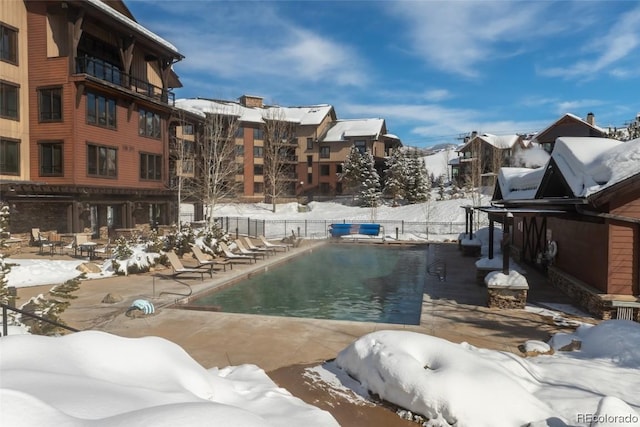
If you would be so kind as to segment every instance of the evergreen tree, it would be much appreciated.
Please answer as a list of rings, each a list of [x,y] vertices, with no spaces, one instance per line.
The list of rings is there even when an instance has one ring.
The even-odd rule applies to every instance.
[[[386,159],[385,164],[387,168],[385,171],[386,176],[385,183],[385,192],[392,197],[394,206],[397,206],[397,199],[404,196],[407,174],[407,158],[402,149],[397,149]]]
[[[407,169],[407,180],[405,188],[405,197],[409,203],[417,203],[429,200],[430,196],[431,185],[426,167],[423,160],[420,158],[417,150],[413,150],[408,154]]]
[[[362,160],[362,178],[360,194],[360,198],[363,206],[372,207],[377,207],[381,198],[381,189],[380,178],[375,168],[373,155],[369,152],[366,152],[361,156]]]
[[[357,147],[353,144],[348,155],[342,164],[342,172],[339,176],[339,180],[343,182],[346,191],[357,191],[362,181],[362,156]]]
[[[5,240],[8,235],[8,225],[10,212],[8,206],[6,205],[0,207],[0,302],[8,305],[10,298],[8,287],[8,275],[10,271],[10,266],[5,262],[4,255],[1,251],[7,247]]]
[[[41,294],[33,298],[21,308],[26,311],[51,321],[64,325],[67,324],[59,317],[70,305],[69,301],[78,297],[71,294],[79,288],[79,279],[72,279],[64,283],[53,287],[49,290],[49,298],[45,297]],[[31,334],[44,335],[52,335],[60,332],[60,328],[52,324],[35,319],[25,318],[22,321],[29,326]]]

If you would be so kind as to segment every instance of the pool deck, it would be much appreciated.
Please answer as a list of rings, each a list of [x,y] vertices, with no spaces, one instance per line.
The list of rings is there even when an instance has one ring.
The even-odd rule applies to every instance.
[[[171,270],[161,270],[140,274],[84,281],[63,317],[68,324],[78,329],[100,330],[126,337],[160,336],[180,345],[197,361],[206,368],[245,364],[254,364],[265,370],[277,383],[305,400],[331,412],[342,425],[382,425],[393,426],[416,425],[401,420],[389,411],[378,408],[365,410],[321,391],[301,377],[304,367],[335,358],[338,352],[363,335],[377,330],[405,330],[423,333],[457,342],[467,342],[480,347],[519,353],[518,346],[531,339],[547,340],[551,334],[571,330],[531,311],[491,309],[486,307],[486,288],[476,284],[475,258],[463,256],[456,243],[431,244],[430,254],[437,249],[439,258],[447,260],[447,274],[445,282],[434,276],[427,276],[420,325],[402,325],[263,316],[179,309],[172,306],[188,294],[195,295],[244,277],[325,243],[316,241],[303,241],[301,247],[269,257],[254,264],[236,265],[225,272],[219,270],[210,278],[180,276],[177,280],[166,276]],[[528,267],[526,276],[530,287],[528,303],[533,305],[556,304],[570,304],[570,300],[548,284],[544,276]],[[150,300],[156,308],[156,314],[137,318],[127,317],[125,313],[135,299]],[[18,305],[25,303],[30,297],[49,291],[51,285],[18,289]],[[29,247],[11,258],[37,258],[49,255],[39,255]],[[110,304],[100,302],[109,293],[122,296],[122,302]],[[53,259],[73,259],[66,255],[54,255]],[[574,318],[581,321],[594,322],[591,318]]]

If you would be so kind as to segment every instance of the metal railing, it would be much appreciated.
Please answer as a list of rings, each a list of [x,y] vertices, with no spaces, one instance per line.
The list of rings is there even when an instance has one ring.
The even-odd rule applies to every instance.
[[[116,66],[100,59],[87,56],[76,58],[76,73],[83,73],[122,87],[171,105],[175,105],[175,95],[171,90],[162,88],[123,72]]]
[[[63,324],[53,321],[26,311],[21,309],[19,309],[3,303],[0,303],[0,305],[2,308],[2,336],[8,336],[8,311],[12,311],[36,320],[50,324],[54,326],[68,330],[72,332],[79,332],[79,330]]]

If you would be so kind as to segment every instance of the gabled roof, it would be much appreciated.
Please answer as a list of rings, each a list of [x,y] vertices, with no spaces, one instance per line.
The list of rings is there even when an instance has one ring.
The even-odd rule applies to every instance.
[[[571,121],[585,126],[592,129],[600,135],[604,136],[606,132],[602,128],[592,125],[585,120],[575,115],[570,113],[566,113],[553,123],[543,130],[535,134],[531,140],[533,142],[538,142],[544,139],[547,133],[551,131],[562,123],[567,121]]]
[[[498,178],[499,192],[497,188],[495,194],[503,200],[526,200],[556,198],[593,200],[600,197],[610,189],[614,189],[627,182],[640,182],[640,139],[624,142],[606,138],[572,137],[557,138],[555,147],[550,159],[545,167],[536,169],[510,168],[501,168]]]
[[[477,135],[469,140],[469,141],[456,151],[462,152],[466,150],[475,140],[479,140],[496,148],[504,150],[512,148],[521,138],[519,135],[495,135],[486,133],[481,135]]]
[[[368,137],[378,140],[383,133],[385,128],[385,124],[384,119],[353,119],[351,120],[338,120],[334,122],[322,139],[323,142],[343,142],[347,140],[347,138]]]

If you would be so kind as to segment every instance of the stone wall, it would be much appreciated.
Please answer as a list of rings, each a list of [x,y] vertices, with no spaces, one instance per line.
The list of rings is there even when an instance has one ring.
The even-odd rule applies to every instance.
[[[604,294],[574,277],[551,265],[548,269],[548,277],[553,286],[559,289],[573,300],[575,304],[587,312],[604,320],[617,319],[617,311],[621,304],[614,299],[611,295]],[[624,306],[633,306],[633,320],[640,323],[640,303],[629,303]]]
[[[528,289],[520,287],[494,286],[496,287],[488,286],[488,308],[513,309],[524,309],[527,301]]]
[[[12,202],[9,226],[9,231],[13,234],[30,233],[32,228],[38,228],[43,232],[56,231],[60,233],[67,232],[67,209],[70,203],[68,202],[51,202],[45,203],[41,202],[37,203],[31,202]]]

